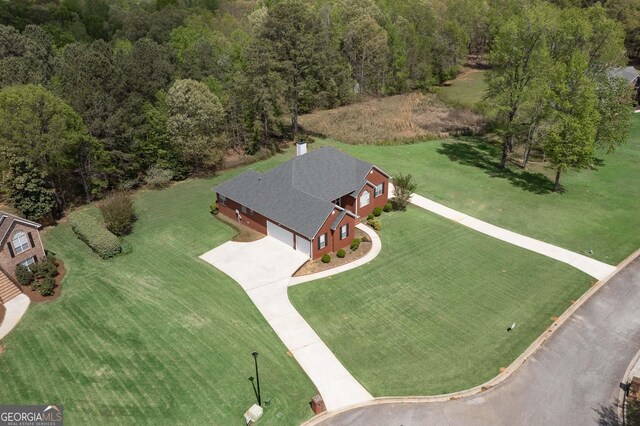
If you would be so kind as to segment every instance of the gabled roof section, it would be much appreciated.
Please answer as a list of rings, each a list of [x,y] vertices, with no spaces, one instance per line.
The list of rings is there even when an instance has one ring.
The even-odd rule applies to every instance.
[[[5,241],[8,236],[10,231],[15,223],[19,223],[26,226],[31,227],[35,229],[40,229],[43,227],[41,225],[35,222],[4,212],[0,211],[0,245],[4,244]]]
[[[640,76],[640,72],[631,66],[621,68],[613,68],[608,71],[608,75],[611,77],[623,78],[626,82],[631,82]]]
[[[215,188],[216,192],[237,202],[279,224],[287,227],[310,239],[314,237],[336,206],[332,202],[345,195],[359,191],[366,182],[366,178],[371,170],[375,168],[387,176],[383,171],[369,163],[359,160],[330,147],[324,147],[292,159],[264,174],[248,171],[224,182]],[[340,217],[350,213],[341,210]]]

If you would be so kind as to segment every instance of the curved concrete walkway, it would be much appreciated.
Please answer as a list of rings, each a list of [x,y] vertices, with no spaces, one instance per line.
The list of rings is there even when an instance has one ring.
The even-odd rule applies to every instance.
[[[269,236],[250,243],[227,242],[204,254],[200,258],[228,275],[239,283],[267,321],[315,385],[322,396],[328,410],[332,411],[373,400],[372,396],[348,371],[293,306],[288,297],[287,290],[288,286],[336,274],[361,265],[375,258],[380,251],[381,245],[379,236],[365,226],[360,224],[359,228],[370,235],[373,244],[370,252],[352,265],[346,265],[324,272],[302,277],[304,280],[291,279],[292,275],[309,257]]]
[[[359,267],[373,260],[381,252],[381,241],[379,236],[369,227],[359,222],[356,227],[366,233],[369,237],[372,243],[371,249],[365,256],[350,263],[324,271],[312,274],[296,277],[292,277],[289,282],[289,286],[291,286],[327,277]]]
[[[27,310],[30,304],[30,300],[28,296],[24,294],[21,294],[5,303],[4,306],[6,310],[4,319],[0,327],[0,340],[6,336],[18,323]]]
[[[417,194],[412,194],[411,203],[419,207],[454,221],[474,230],[506,242],[560,261],[580,270],[597,279],[602,280],[614,271],[615,267],[580,254],[501,228],[450,208]],[[393,185],[389,182],[389,192],[393,192]]]

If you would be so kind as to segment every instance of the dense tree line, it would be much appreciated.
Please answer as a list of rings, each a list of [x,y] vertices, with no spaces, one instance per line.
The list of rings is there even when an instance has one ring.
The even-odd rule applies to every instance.
[[[524,146],[523,166],[526,167],[531,149],[537,146],[542,149],[547,159],[555,171],[554,191],[559,191],[561,174],[567,170],[578,170],[593,167],[596,163],[595,153],[598,148],[611,152],[626,139],[630,127],[633,91],[628,82],[612,75],[612,69],[625,65],[624,32],[620,24],[609,17],[599,4],[588,8],[561,8],[545,2],[525,6],[522,11],[505,22],[496,34],[489,58],[491,68],[487,75],[488,91],[487,102],[497,114],[497,129],[503,140],[500,166],[504,169],[509,154],[517,143]]]
[[[72,202],[89,201],[111,189],[135,186],[149,169],[181,179],[191,174],[209,172],[219,167],[225,148],[251,153],[275,148],[279,139],[296,137],[299,115],[314,109],[335,107],[363,95],[384,95],[424,89],[454,77],[468,56],[483,57],[505,24],[523,13],[530,1],[508,0],[193,0],[18,0],[0,3],[0,171],[7,195],[16,194],[15,182],[23,181],[30,170],[36,171],[40,189],[43,206],[30,210],[29,217],[45,212],[58,213]],[[626,38],[633,52],[637,6],[633,0],[609,0],[604,12],[628,23]]]

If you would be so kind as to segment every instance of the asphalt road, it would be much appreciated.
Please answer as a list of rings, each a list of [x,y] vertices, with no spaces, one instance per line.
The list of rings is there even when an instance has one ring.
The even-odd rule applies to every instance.
[[[439,403],[383,404],[358,408],[339,414],[320,423],[324,426],[349,425],[510,425],[615,425],[620,383],[629,364],[640,348],[640,256],[622,270],[574,313],[525,364],[508,379],[495,387],[476,396],[460,400]]]

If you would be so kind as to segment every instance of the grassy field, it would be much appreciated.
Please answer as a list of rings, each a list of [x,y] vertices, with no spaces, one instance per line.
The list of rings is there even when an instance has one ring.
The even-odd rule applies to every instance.
[[[484,71],[477,69],[467,69],[455,79],[447,83],[443,86],[437,88],[438,97],[448,104],[465,107],[472,107],[482,100],[486,90],[486,85],[484,81]]]
[[[481,384],[498,374],[499,368],[508,366],[552,321],[551,317],[558,316],[590,286],[592,278],[566,265],[474,232],[452,222],[416,208],[410,208],[406,213],[383,214],[382,253],[367,266],[323,280],[289,288],[290,298],[296,307],[349,370],[374,395],[430,395],[452,392]],[[514,321],[518,324],[511,333],[506,330]]]
[[[498,171],[497,166],[499,158],[498,147],[472,139],[434,141],[398,146],[357,146],[338,143],[332,140],[319,140],[316,145],[330,145],[380,166],[390,173],[412,173],[418,185],[417,193],[488,222],[586,255],[592,249],[594,258],[615,265],[640,247],[640,124],[640,114],[636,114],[629,142],[612,154],[599,156],[605,163],[596,170],[567,173],[562,180],[566,193],[551,193],[552,183],[546,175],[550,171],[530,172],[513,166],[506,172]]]
[[[339,139],[343,142],[357,144],[397,144],[421,138],[440,138],[447,137],[451,134],[467,134],[477,132],[484,124],[481,116],[467,109],[453,108],[446,105],[433,94],[409,93],[407,94],[372,99],[333,109],[320,111],[300,116],[300,123],[306,131],[325,136]]]
[[[213,180],[193,180],[179,183],[164,191],[139,193],[136,204],[139,219],[128,241],[133,245],[134,253],[103,262],[74,236],[67,224],[45,232],[46,247],[64,260],[68,270],[61,298],[54,302],[32,306],[17,328],[1,342],[6,348],[0,356],[0,403],[64,403],[67,424],[210,424],[220,425],[243,424],[242,414],[256,401],[248,377],[254,374],[252,350],[260,351],[260,372],[263,398],[272,400],[259,424],[297,424],[313,415],[307,403],[315,393],[315,388],[240,287],[232,280],[196,257],[232,237],[235,231],[209,215],[208,206],[213,199],[212,186],[227,175]],[[252,166],[264,170],[285,159],[280,156]]]

